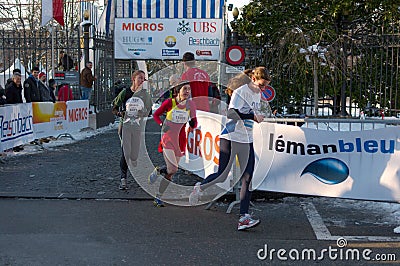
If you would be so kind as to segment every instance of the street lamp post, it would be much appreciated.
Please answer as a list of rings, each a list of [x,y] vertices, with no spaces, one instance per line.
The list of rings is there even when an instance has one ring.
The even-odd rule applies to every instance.
[[[234,18],[232,22],[231,21],[232,33],[232,45],[238,45],[238,40],[237,23],[237,19],[239,15],[239,11],[237,7],[235,7],[232,12],[233,18]]]
[[[82,28],[83,32],[84,46],[84,58],[85,66],[88,61],[89,63],[89,31],[90,27],[92,24],[89,20],[90,14],[88,10],[85,10],[83,16],[84,17],[84,21],[80,24]]]

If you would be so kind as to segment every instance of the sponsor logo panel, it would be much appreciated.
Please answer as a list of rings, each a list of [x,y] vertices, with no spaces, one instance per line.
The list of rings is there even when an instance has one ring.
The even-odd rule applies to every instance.
[[[212,51],[208,50],[207,51],[201,50],[196,50],[196,55],[199,56],[212,56]]]
[[[162,56],[179,56],[179,49],[162,49]]]
[[[174,47],[176,45],[177,41],[175,37],[173,36],[168,36],[164,39],[166,40],[164,41],[166,46],[172,48],[170,47]]]

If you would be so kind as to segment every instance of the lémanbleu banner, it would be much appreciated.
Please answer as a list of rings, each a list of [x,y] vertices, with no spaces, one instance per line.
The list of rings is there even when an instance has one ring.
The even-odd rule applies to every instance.
[[[252,189],[310,195],[373,200],[400,201],[400,131],[398,127],[389,127],[380,129],[360,131],[327,131],[263,122],[254,126],[254,147],[256,155],[255,169],[252,182]],[[187,153],[180,163],[183,168],[192,169],[197,169],[196,174],[203,177],[217,171],[219,156],[219,135],[224,121],[222,116],[198,111],[198,129],[188,129],[188,136]]]
[[[391,127],[373,130],[357,131],[324,131],[277,124],[261,123],[260,128],[256,133],[254,146],[260,155],[254,176],[254,188],[261,190],[275,191],[304,194],[358,199],[379,200],[400,201],[400,131],[398,127]]]

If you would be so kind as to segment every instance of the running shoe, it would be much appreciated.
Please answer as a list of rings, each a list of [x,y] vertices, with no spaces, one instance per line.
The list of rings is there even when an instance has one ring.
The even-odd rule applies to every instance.
[[[127,182],[126,178],[121,178],[119,188],[121,190],[126,190],[128,188],[127,183]]]
[[[156,197],[153,202],[154,206],[157,207],[165,207],[164,202],[160,199]]]
[[[160,174],[160,168],[157,166],[149,176],[148,179],[148,183],[151,184],[155,183],[157,179]]]
[[[201,183],[199,182],[198,181],[195,185],[193,190],[189,196],[189,204],[193,206],[198,204],[199,200],[199,199],[202,194],[200,187]]]
[[[238,227],[238,231],[245,230],[256,226],[259,225],[260,221],[259,219],[254,219],[251,215],[247,214],[246,214],[242,216],[241,216],[239,220]]]

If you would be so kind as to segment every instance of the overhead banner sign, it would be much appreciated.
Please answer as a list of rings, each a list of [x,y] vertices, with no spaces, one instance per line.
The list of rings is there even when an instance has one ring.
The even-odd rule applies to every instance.
[[[195,60],[213,60],[218,61],[220,58],[220,50],[222,39],[222,19],[163,19],[115,18],[115,59],[133,59],[142,60],[149,59],[172,60],[180,60],[185,52],[189,51],[195,54]]]

